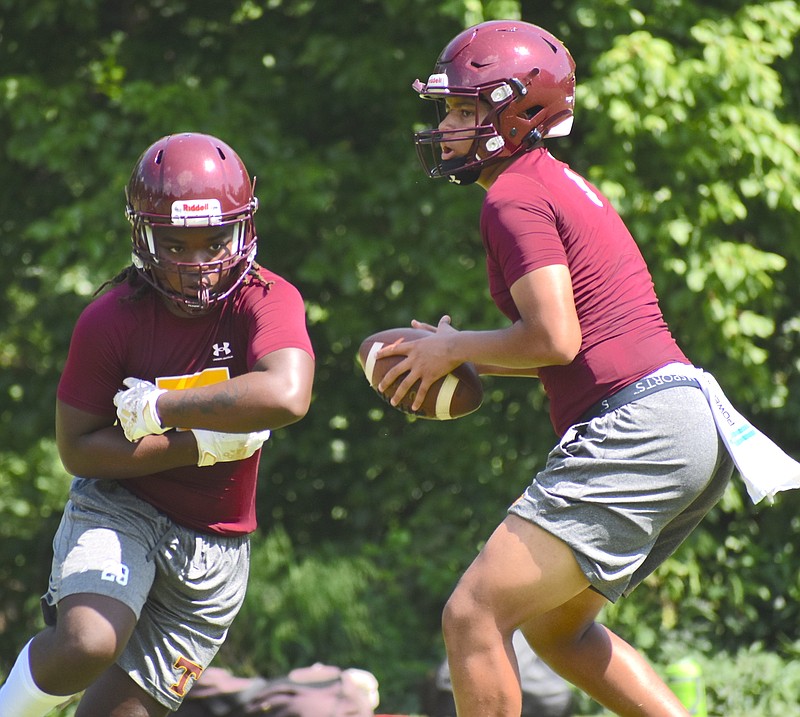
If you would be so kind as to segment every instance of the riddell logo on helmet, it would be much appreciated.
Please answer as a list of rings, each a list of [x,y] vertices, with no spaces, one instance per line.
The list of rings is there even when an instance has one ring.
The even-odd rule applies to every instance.
[[[195,203],[191,204],[183,203],[182,208],[182,213],[199,213],[197,212],[207,213],[209,208],[208,202],[200,204]]]
[[[436,74],[429,75],[427,85],[428,90],[438,88],[446,89],[449,85],[448,76],[444,73],[440,73]]]
[[[194,199],[192,200],[180,200],[173,202],[171,213],[172,223],[185,226],[203,226],[221,224],[221,206],[218,199]]]

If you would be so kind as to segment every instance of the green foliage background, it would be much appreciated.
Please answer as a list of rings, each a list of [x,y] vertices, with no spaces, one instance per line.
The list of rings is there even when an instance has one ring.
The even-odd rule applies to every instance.
[[[577,115],[573,135],[550,149],[600,186],[622,212],[650,264],[665,314],[689,357],[715,374],[739,408],[792,455],[800,455],[798,382],[800,154],[800,72],[795,51],[800,9],[795,1],[553,0],[549,4],[510,0],[252,0],[220,1],[0,0],[0,260],[6,269],[0,299],[0,673],[8,669],[25,639],[41,626],[37,601],[46,584],[52,538],[69,484],[53,445],[53,397],[75,319],[97,286],[129,262],[122,189],[139,152],[164,133],[192,130],[214,133],[234,145],[258,180],[260,261],[295,281],[305,296],[318,365],[313,410],[301,423],[275,434],[264,456],[252,583],[246,607],[218,660],[232,669],[270,675],[316,660],[368,668],[379,677],[384,711],[415,711],[419,683],[440,658],[439,613],[455,581],[555,441],[540,390],[532,380],[485,379],[487,398],[480,412],[453,423],[416,422],[386,408],[368,388],[353,358],[361,338],[375,330],[450,313],[458,327],[494,327],[503,321],[488,301],[477,222],[481,192],[426,181],[416,162],[410,133],[433,120],[409,84],[429,72],[441,47],[462,28],[485,19],[522,17],[561,36],[578,65]],[[797,567],[798,493],[781,495],[774,506],[752,506],[737,482],[696,533],[633,597],[607,609],[605,620],[659,663],[686,649],[710,659],[728,654],[730,670],[797,656],[800,586]],[[758,685],[742,714],[800,714],[769,681]],[[712,692],[721,714],[733,715],[747,688],[733,677]]]

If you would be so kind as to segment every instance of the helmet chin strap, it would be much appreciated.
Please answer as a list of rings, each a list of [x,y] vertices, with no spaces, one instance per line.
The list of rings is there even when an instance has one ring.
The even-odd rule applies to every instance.
[[[471,157],[468,155],[443,161],[439,164],[437,175],[446,176],[451,183],[462,185],[468,185],[476,182],[480,176],[482,169],[488,164],[501,159],[497,157],[490,157],[481,164],[466,168],[463,166],[471,161]],[[542,141],[543,137],[539,129],[535,128],[525,136],[522,142],[524,152],[527,152],[539,145]]]
[[[449,182],[460,185],[468,185],[476,182],[480,175],[482,167],[476,166],[465,168],[464,167],[471,159],[466,156],[442,161],[439,166],[439,175],[448,177]]]

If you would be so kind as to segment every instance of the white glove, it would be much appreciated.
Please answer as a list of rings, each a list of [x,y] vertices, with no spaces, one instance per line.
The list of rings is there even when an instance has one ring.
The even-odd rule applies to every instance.
[[[124,379],[123,383],[129,389],[119,391],[112,400],[117,408],[117,416],[127,439],[132,442],[137,441],[143,437],[149,435],[164,433],[171,428],[162,426],[156,407],[156,399],[166,391],[158,388],[151,382],[132,377]]]
[[[243,460],[253,455],[271,435],[269,430],[247,433],[229,433],[198,429],[191,429],[197,442],[198,454],[198,466],[209,466],[219,462],[227,462]]]

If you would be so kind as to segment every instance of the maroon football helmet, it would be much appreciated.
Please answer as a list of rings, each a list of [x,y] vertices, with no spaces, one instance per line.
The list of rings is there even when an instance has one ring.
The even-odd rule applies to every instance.
[[[255,258],[257,238],[253,218],[258,206],[250,177],[242,161],[232,148],[213,136],[196,132],[164,136],[146,149],[135,165],[126,189],[127,204],[126,214],[132,226],[132,261],[140,275],[158,291],[190,313],[203,313],[228,296],[239,286]],[[231,253],[223,259],[204,263],[184,263],[171,261],[157,251],[153,228],[164,225],[174,227],[232,226]],[[164,272],[179,277],[181,291],[177,291],[164,280]],[[216,274],[219,278],[212,287],[193,291],[189,288],[209,284],[201,278]]]
[[[498,20],[481,23],[458,34],[442,51],[427,82],[416,80],[412,87],[424,99],[438,100],[440,123],[446,112],[444,105],[447,98],[471,98],[476,104],[476,125],[471,136],[463,130],[443,130],[433,128],[415,133],[415,143],[423,166],[431,178],[447,177],[455,183],[466,184],[475,181],[486,164],[526,152],[543,138],[566,136],[571,130],[574,109],[575,63],[565,46],[554,36],[540,27],[521,21]],[[446,161],[440,160],[440,144],[451,138],[474,140],[468,156]],[[481,123],[478,119],[478,101],[486,102],[490,109]]]

